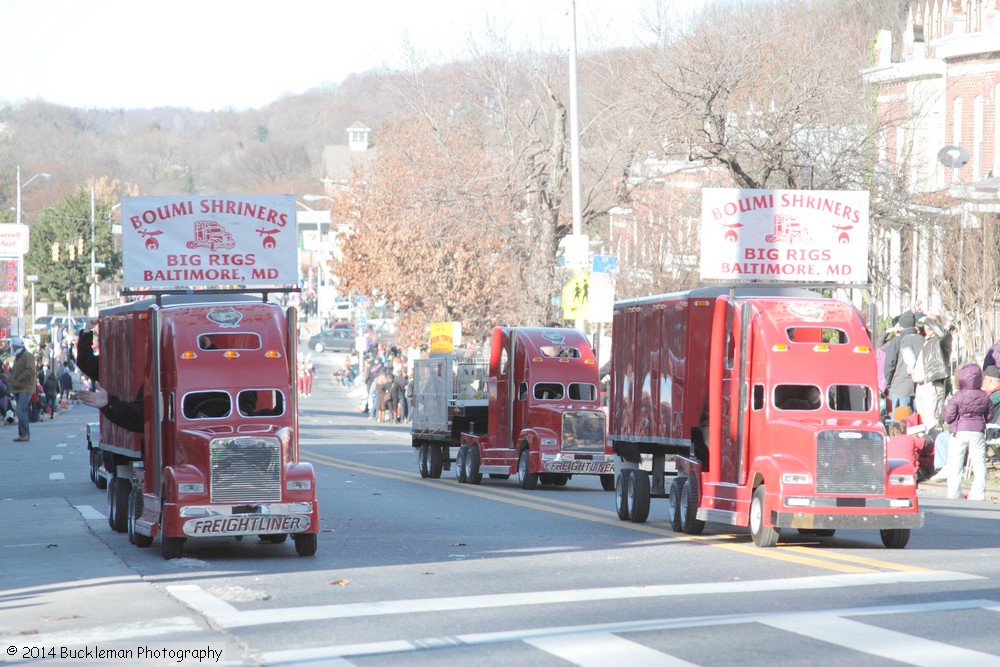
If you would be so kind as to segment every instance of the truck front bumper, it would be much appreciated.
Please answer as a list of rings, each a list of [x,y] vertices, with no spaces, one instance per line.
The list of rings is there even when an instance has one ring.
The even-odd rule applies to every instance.
[[[912,529],[921,528],[925,522],[923,512],[903,513],[867,514],[846,514],[787,512],[771,512],[771,524],[778,528],[815,529]]]

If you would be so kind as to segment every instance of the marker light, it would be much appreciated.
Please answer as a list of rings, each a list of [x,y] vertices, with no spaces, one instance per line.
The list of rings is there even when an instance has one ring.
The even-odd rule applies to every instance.
[[[272,349],[265,352],[264,356],[267,358],[281,358],[281,353],[277,350]]]
[[[860,346],[855,346],[853,350],[856,353],[869,353],[871,349],[867,346],[863,345],[858,345]]]
[[[223,357],[231,359],[237,358],[240,356],[238,352],[234,350],[230,349],[223,352]]]
[[[184,360],[191,360],[197,358],[197,354],[192,351],[186,351],[180,354],[180,358]]]
[[[818,344],[813,347],[813,351],[820,352],[828,352],[830,349],[829,345],[825,344]]]
[[[772,351],[779,352],[784,352],[788,351],[788,346],[784,344],[776,344],[772,347]]]

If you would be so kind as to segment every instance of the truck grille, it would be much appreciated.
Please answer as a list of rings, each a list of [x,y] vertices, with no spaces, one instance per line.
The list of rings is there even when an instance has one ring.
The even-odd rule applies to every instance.
[[[826,494],[884,494],[885,472],[885,440],[879,433],[854,431],[821,431],[817,437],[817,493]]]
[[[267,438],[219,438],[210,443],[211,502],[256,502],[281,501],[281,450],[278,440]]]
[[[605,416],[603,412],[591,411],[579,411],[563,413],[563,420],[562,451],[576,453],[603,453],[605,449]]]

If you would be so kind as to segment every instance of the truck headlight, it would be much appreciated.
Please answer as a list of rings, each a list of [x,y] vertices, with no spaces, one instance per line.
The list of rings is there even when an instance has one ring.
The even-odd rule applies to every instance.
[[[915,486],[915,475],[905,475],[893,474],[889,476],[889,484],[892,485]]]
[[[178,494],[204,494],[205,490],[205,486],[204,483],[179,483],[177,489]]]
[[[288,479],[285,485],[287,491],[303,491],[312,489],[312,480],[306,479]]]
[[[782,473],[782,484],[806,485],[812,483],[812,478],[810,473]]]

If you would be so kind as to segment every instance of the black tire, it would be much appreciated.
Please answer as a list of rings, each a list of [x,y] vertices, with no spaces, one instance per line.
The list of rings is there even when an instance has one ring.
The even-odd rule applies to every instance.
[[[650,508],[650,482],[649,477],[644,470],[634,470],[630,476],[628,488],[628,494],[629,520],[635,523],[643,523],[647,521]]]
[[[441,446],[437,445],[430,445],[428,452],[428,476],[435,479],[440,478],[443,468],[443,454]]]
[[[697,512],[700,500],[699,495],[699,490],[696,477],[687,477],[682,489],[681,497],[681,501],[679,505],[680,521],[684,533],[694,535],[698,535],[702,533],[705,526],[705,521],[697,519]]]
[[[881,540],[886,548],[895,549],[901,549],[906,547],[910,537],[910,529],[882,529],[880,532]]]
[[[100,490],[106,490],[108,482],[106,478],[100,474],[100,469],[103,462],[103,456],[100,449],[92,449],[90,452],[91,478],[95,485]]]
[[[297,554],[301,556],[314,556],[317,550],[318,544],[317,534],[313,533],[301,533],[293,536],[294,541]]]
[[[281,544],[286,542],[288,535],[286,534],[266,534],[264,535],[260,535],[258,536],[260,540],[273,544]]]
[[[143,508],[143,497],[141,488],[134,486],[129,494],[127,520],[129,540],[132,543],[141,548],[147,548],[152,545],[153,538],[148,535],[141,534],[136,531],[136,521],[142,516]]]
[[[120,477],[116,477],[111,480],[108,490],[108,519],[109,525],[114,532],[125,533],[128,529],[128,517],[129,495],[131,491],[131,485],[129,481]]]
[[[547,473],[539,473],[538,478],[538,482],[543,485],[548,485],[554,483],[554,475]]]
[[[467,483],[467,478],[466,473],[465,462],[468,452],[468,447],[463,446],[458,450],[454,464],[454,470],[456,478],[459,483]]]
[[[324,344],[321,342],[316,342],[313,347],[314,351],[318,353],[322,353],[325,349]]]
[[[557,474],[553,476],[552,483],[556,486],[565,486],[568,482],[571,476],[567,474]]]
[[[423,444],[418,447],[418,470],[421,477],[425,478],[429,476],[429,464],[428,460],[429,456],[429,445]]]
[[[519,486],[525,490],[532,490],[536,488],[538,481],[538,474],[529,472],[530,468],[529,463],[529,450],[526,448],[521,451],[518,462],[518,467],[517,471]]]
[[[671,484],[668,501],[668,511],[671,528],[674,532],[683,532],[683,525],[681,521],[680,506],[681,506],[682,490],[685,484],[686,477],[676,477]]]
[[[603,474],[599,476],[602,489],[605,491],[613,491],[615,488],[615,476],[612,474]]]
[[[629,479],[632,473],[632,469],[626,468],[620,471],[616,476],[615,495],[615,501],[616,513],[620,520],[625,521],[629,519],[628,491]]]
[[[510,478],[510,474],[502,473],[489,473],[489,478],[492,479],[502,480],[506,480]]]
[[[764,520],[764,504],[765,488],[762,484],[754,490],[751,502],[749,517],[749,525],[753,541],[756,546],[763,548],[770,548],[776,545],[779,534],[774,527],[765,525]]]
[[[481,456],[478,447],[469,447],[465,460],[466,477],[469,484],[477,485],[481,483],[484,475],[480,472]]]
[[[815,534],[819,537],[833,537],[837,531],[835,529],[816,529]]]
[[[161,539],[161,555],[166,560],[182,558],[185,538],[181,537],[169,537],[163,536]]]

